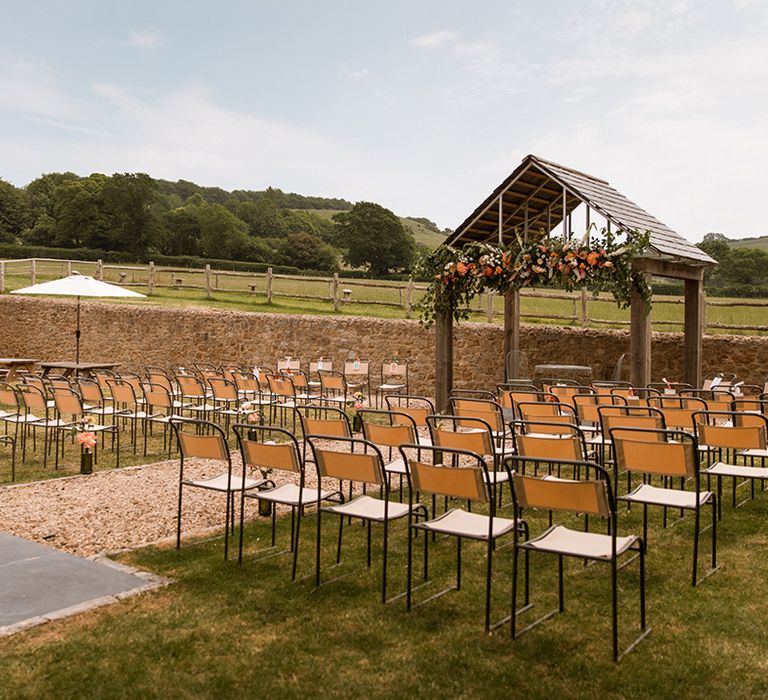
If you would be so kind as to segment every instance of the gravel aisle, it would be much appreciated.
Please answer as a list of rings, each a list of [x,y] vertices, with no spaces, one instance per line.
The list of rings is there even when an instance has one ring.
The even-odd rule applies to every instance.
[[[0,487],[0,530],[46,544],[77,555],[86,556],[126,548],[133,548],[175,536],[178,489],[178,459],[154,464],[38,482]],[[182,536],[187,537],[217,526],[223,528],[225,503],[223,495],[196,488],[185,488],[182,521]],[[185,465],[185,477],[200,478],[214,476],[222,471],[220,464],[196,460]],[[307,485],[315,485],[314,470],[311,465],[307,471]],[[256,510],[255,503],[246,511],[252,517]]]

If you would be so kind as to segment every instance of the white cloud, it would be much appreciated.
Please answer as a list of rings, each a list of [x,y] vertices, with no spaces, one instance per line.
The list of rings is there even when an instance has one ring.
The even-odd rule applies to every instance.
[[[450,42],[458,37],[458,33],[451,30],[441,30],[438,31],[422,35],[418,37],[411,39],[410,43],[419,47],[431,49],[438,48],[448,42]]]
[[[148,30],[132,30],[128,32],[128,37],[125,43],[126,46],[138,48],[152,48],[163,44],[162,39],[159,34]]]
[[[0,110],[29,115],[34,115],[52,118],[64,118],[72,116],[75,110],[73,102],[58,88],[53,74],[48,65],[41,61],[31,61],[20,59],[5,60],[0,57]]]
[[[363,68],[355,70],[349,67],[345,63],[341,68],[342,73],[353,81],[358,82],[368,77],[369,73],[368,68]]]

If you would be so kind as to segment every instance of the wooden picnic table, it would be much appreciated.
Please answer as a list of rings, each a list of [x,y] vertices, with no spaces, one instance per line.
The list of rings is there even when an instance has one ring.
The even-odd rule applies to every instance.
[[[43,372],[43,376],[47,376],[52,370],[62,370],[63,376],[68,377],[75,373],[77,375],[89,373],[93,370],[102,369],[110,370],[120,366],[119,363],[109,362],[82,362],[78,363],[74,362],[58,361],[53,362],[39,362]]]
[[[18,369],[24,369],[30,372],[34,371],[34,366],[40,361],[36,359],[22,358],[0,358],[0,367],[8,368],[8,373],[5,379],[8,382],[13,382],[18,378]]]

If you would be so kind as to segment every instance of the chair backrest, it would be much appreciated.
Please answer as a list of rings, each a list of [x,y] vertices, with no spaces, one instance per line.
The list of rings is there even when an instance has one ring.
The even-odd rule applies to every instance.
[[[318,374],[322,392],[343,393],[347,392],[347,383],[343,373],[331,369],[327,370],[318,370]]]
[[[243,464],[252,468],[257,468],[263,471],[272,470],[278,470],[292,472],[301,472],[303,468],[298,442],[293,434],[282,428],[275,426],[255,426],[244,424],[234,424],[233,429],[237,437],[241,452]],[[276,436],[283,440],[279,442],[275,441]]]
[[[580,430],[575,426],[569,426],[571,433],[547,433],[545,424],[537,424],[534,432],[515,433],[515,439],[516,453],[522,456],[545,460],[555,459],[580,461],[586,458],[586,451],[584,437]],[[558,424],[552,425],[558,430],[562,427]],[[541,430],[542,426],[546,430]]]
[[[505,357],[505,381],[517,379],[524,379],[529,380],[530,375],[528,355],[525,352],[517,350],[508,351]]]
[[[146,387],[144,396],[148,410],[158,408],[168,412],[173,408],[173,404],[171,394],[167,387],[161,384],[150,383]]]
[[[552,422],[558,422],[560,418],[566,418],[571,422],[575,422],[575,412],[573,407],[567,404],[563,404],[555,400],[556,401],[536,402],[519,402],[517,405],[519,418],[524,421],[557,419]]]
[[[652,407],[618,406],[599,406],[598,411],[603,435],[607,437],[611,429],[620,427],[656,430],[663,430],[666,426],[663,412]]]
[[[7,410],[9,409],[15,412],[19,410],[19,397],[16,388],[12,385],[5,382],[0,382],[0,406]]]
[[[501,405],[493,401],[481,399],[451,397],[449,400],[452,415],[470,418],[480,418],[491,426],[492,430],[496,432],[504,432],[505,425]],[[461,427],[474,427],[470,425]]]
[[[214,400],[230,402],[238,401],[237,387],[234,382],[224,378],[218,377],[213,377],[208,380],[213,396]]]
[[[531,402],[536,401],[543,400],[544,393],[532,385],[508,386],[510,385],[497,385],[498,401],[504,408],[515,409],[517,404],[521,401]]]
[[[309,374],[314,375],[321,370],[334,370],[334,364],[332,358],[326,358],[321,356],[321,357],[315,360],[310,361],[309,366]]]
[[[283,375],[279,376],[269,375],[267,379],[270,392],[276,397],[291,398],[295,397],[295,389],[294,384],[290,376]]]
[[[680,397],[692,397],[697,398],[705,402],[707,411],[733,411],[732,405],[735,397],[731,391],[719,388],[712,390],[681,390],[678,392]]]
[[[101,406],[104,402],[104,397],[101,388],[96,380],[84,378],[77,378],[76,384],[81,397],[84,402]]]
[[[629,472],[672,477],[694,478],[698,489],[699,480],[697,443],[695,437],[689,433],[677,430],[662,430],[619,427],[610,429],[610,434],[616,458],[616,470],[622,469]]]
[[[426,397],[414,396],[404,394],[398,395],[392,395],[386,394],[385,400],[388,410],[398,414],[404,414],[414,421],[417,427],[427,427],[426,417],[435,413],[434,403]],[[393,420],[398,421],[397,415],[395,415]]]
[[[707,410],[706,402],[699,398],[687,396],[687,397],[663,395],[664,396],[648,397],[648,405],[657,408],[663,413],[665,421],[667,427],[693,430],[693,413]]]
[[[221,428],[207,421],[177,420],[170,420],[176,434],[181,454],[183,459],[197,458],[224,461],[230,463],[230,455],[228,446]],[[206,433],[199,432],[201,427],[205,427]]]
[[[429,416],[427,420],[432,441],[435,446],[443,447],[470,452],[481,455],[493,455],[494,451],[491,426],[480,418],[472,418],[447,415]]]
[[[291,356],[287,356],[278,360],[276,366],[278,372],[285,370],[298,371],[301,367],[301,363],[300,358],[296,358]]]
[[[147,378],[149,383],[155,385],[164,387],[168,392],[172,394],[174,390],[172,381],[165,372],[161,372],[154,370],[147,370]]]
[[[186,397],[201,398],[206,396],[205,386],[199,378],[193,375],[185,374],[176,374],[176,380],[182,394]]]
[[[556,397],[560,402],[573,406],[573,398],[578,395],[593,393],[589,387],[568,385],[556,385],[558,384],[548,387],[548,392]]]
[[[118,380],[108,380],[107,384],[110,390],[113,401],[122,406],[136,406],[136,396],[132,385],[120,379]]]
[[[57,410],[61,416],[69,416],[78,417],[83,414],[83,408],[79,396],[71,388],[59,387],[53,387],[53,396]]]
[[[375,444],[391,448],[395,448],[402,444],[418,442],[418,435],[416,425],[412,418],[406,414],[401,413],[397,417],[396,412],[370,409],[359,410],[362,421],[364,438]],[[387,419],[388,423],[375,422],[376,417]]]
[[[344,362],[344,367],[343,374],[347,376],[353,376],[360,377],[369,375],[370,365],[370,361],[356,358],[349,360],[349,359]]]
[[[348,417],[343,410],[333,407],[307,405],[297,409],[304,436],[319,435],[341,438],[352,438],[352,431]]]
[[[615,397],[611,394],[605,394],[595,393],[589,394],[577,395],[573,397],[573,405],[578,419],[580,423],[591,423],[597,425],[601,424],[598,410],[600,405],[623,405],[623,397]]]
[[[382,381],[389,379],[401,380],[403,382],[407,381],[408,373],[408,362],[394,358],[393,359],[384,361],[381,366],[381,375]]]
[[[735,412],[711,411],[693,413],[693,424],[696,436],[701,446],[716,449],[732,449],[737,450],[758,449],[762,450],[766,449],[768,437],[768,419],[765,415],[756,413],[744,414],[739,414]]]
[[[384,478],[383,460],[380,452],[374,444],[366,440],[350,438],[330,438],[326,436],[308,435],[307,440],[312,447],[315,463],[320,477],[378,485],[388,489],[388,481]],[[357,445],[366,451],[353,452]],[[344,449],[349,451],[340,451]]]
[[[410,479],[412,491],[432,495],[437,495],[480,502],[491,502],[488,485],[488,466],[483,457],[470,451],[442,447],[438,449],[411,444],[401,446],[400,451]]]
[[[531,459],[523,457],[509,457],[506,463],[515,469],[512,473],[513,488],[517,505],[521,508],[534,508],[542,510],[589,514],[613,519],[615,514],[611,489],[611,483],[607,472],[597,464],[584,461],[569,461],[557,460],[552,463],[558,466],[560,474],[567,467],[576,478],[554,478],[550,476],[532,476],[523,474],[515,467]],[[590,472],[599,478],[589,478]]]

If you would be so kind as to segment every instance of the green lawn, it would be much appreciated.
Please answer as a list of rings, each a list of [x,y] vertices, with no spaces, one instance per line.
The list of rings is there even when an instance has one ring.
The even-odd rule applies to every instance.
[[[483,553],[478,545],[464,544],[464,587],[407,614],[402,600],[383,606],[379,603],[379,531],[374,529],[374,567],[368,572],[364,567],[364,528],[346,527],[343,567],[332,569],[335,522],[325,519],[324,578],[347,576],[316,589],[309,578],[290,583],[288,556],[255,561],[253,551],[268,540],[268,523],[262,520],[246,527],[247,555],[244,565],[223,561],[221,538],[197,543],[185,542],[181,550],[149,547],[120,559],[175,579],[170,587],[0,641],[0,660],[3,670],[0,697],[228,697],[246,695],[281,697],[586,697],[759,697],[768,694],[765,653],[768,638],[768,608],[762,600],[761,585],[768,575],[768,559],[759,553],[767,541],[765,518],[768,497],[764,494],[735,512],[727,505],[719,532],[720,571],[694,590],[689,583],[692,517],[663,531],[658,511],[653,515],[647,571],[650,636],[617,666],[610,661],[609,576],[605,565],[566,564],[566,610],[512,643],[507,626],[486,637],[482,629]],[[629,642],[637,623],[638,576],[635,562],[619,573],[621,642]],[[539,612],[556,606],[556,568],[545,558],[533,559],[533,599]],[[419,597],[451,584],[455,547],[448,539],[432,545],[432,583]],[[510,549],[499,549],[495,577],[495,614],[505,614],[509,606]],[[403,588],[405,572],[405,528],[401,522],[391,532],[391,590]],[[313,517],[305,520],[299,574],[307,577],[313,568]],[[620,532],[640,532],[640,512],[622,511]],[[533,531],[545,526],[545,518],[532,514]],[[287,541],[288,522],[279,522],[281,542]],[[709,554],[708,537],[704,536],[703,557]]]
[[[330,283],[326,280],[307,278],[275,278],[273,284],[273,304],[267,303],[265,278],[245,274],[229,275],[213,272],[211,281],[215,289],[211,299],[207,298],[204,288],[205,278],[203,271],[187,270],[174,272],[157,267],[155,278],[155,291],[145,303],[176,306],[187,305],[258,312],[320,314],[335,314],[330,299]],[[351,303],[341,303],[339,313],[343,315],[405,318],[406,282],[376,282],[377,287],[364,287],[362,281],[342,278],[339,287],[351,289]],[[556,298],[563,293],[553,292],[522,292],[521,309],[524,322],[581,326],[581,296],[578,292],[567,299]],[[766,326],[766,306],[732,306],[708,305],[706,313],[707,322],[733,325]],[[603,295],[597,298],[587,295],[587,327],[626,328],[629,320],[629,311],[619,309],[610,297]],[[658,296],[654,301],[652,316],[654,330],[681,331],[684,306],[680,297]],[[6,292],[30,284],[28,263],[10,262],[5,281]],[[44,262],[37,265],[37,282],[52,279],[67,274],[66,264],[61,262]],[[142,292],[146,292],[147,270],[146,266],[133,266],[133,270],[121,270],[126,274],[125,283]],[[487,297],[483,295],[472,302],[472,320],[486,321]],[[503,298],[496,296],[493,301],[496,323],[501,325],[503,317]],[[105,281],[120,283],[120,270],[107,266],[104,273]],[[73,267],[84,274],[95,274],[96,263],[77,263]],[[765,333],[752,330],[737,331],[710,327],[708,333]],[[725,299],[711,299],[716,302],[755,303],[755,300]],[[287,294],[319,297],[315,299],[297,299],[278,295]],[[182,288],[170,288],[173,278],[181,278]],[[418,301],[423,292],[415,289],[412,302]],[[560,319],[545,318],[554,315],[565,317]],[[391,305],[378,305],[370,302],[385,302]],[[255,285],[255,294],[251,294],[250,285]],[[417,318],[415,310],[411,317]]]

